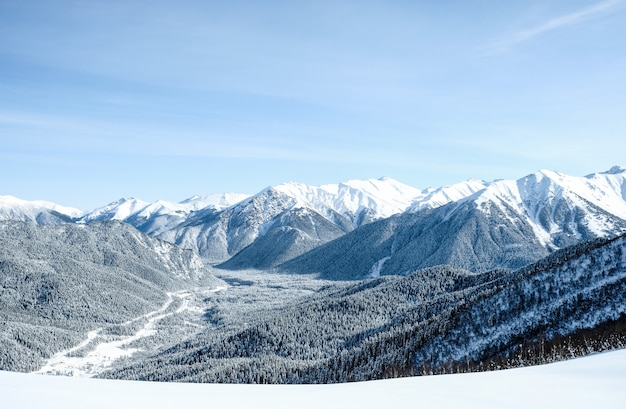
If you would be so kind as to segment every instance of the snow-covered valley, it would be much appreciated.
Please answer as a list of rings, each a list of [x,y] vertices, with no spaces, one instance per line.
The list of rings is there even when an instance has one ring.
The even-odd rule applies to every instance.
[[[192,289],[166,293],[168,298],[161,307],[113,327],[95,329],[88,332],[85,339],[76,345],[56,353],[39,369],[32,373],[41,374],[93,378],[116,366],[138,362],[148,354],[153,354],[177,341],[190,337],[204,330],[210,330],[218,332],[249,325],[247,321],[257,319],[258,315],[270,314],[275,310],[317,291],[322,287],[332,283],[307,277],[272,274],[260,271],[249,270],[242,272],[220,271],[220,277],[229,285],[213,287],[197,287]],[[221,306],[219,310],[219,319],[215,311],[217,303]]]

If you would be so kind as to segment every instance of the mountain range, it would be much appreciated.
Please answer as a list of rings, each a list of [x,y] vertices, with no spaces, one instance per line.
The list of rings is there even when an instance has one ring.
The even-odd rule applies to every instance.
[[[197,252],[206,262],[226,269],[277,268],[283,271],[320,274],[328,278],[356,279],[388,274],[403,274],[420,267],[449,264],[475,271],[484,271],[495,267],[517,268],[541,258],[558,249],[595,237],[613,237],[626,230],[626,170],[616,166],[607,171],[580,177],[544,170],[533,173],[516,180],[498,180],[490,182],[469,180],[448,186],[421,190],[388,178],[348,181],[344,183],[314,186],[291,182],[267,188],[252,196],[232,193],[193,197],[178,203],[159,201],[151,203],[132,198],[122,199],[86,213],[47,202],[28,202],[7,196],[0,197],[0,220],[26,220],[41,224],[72,223],[85,224],[114,220],[123,221],[150,235]]]

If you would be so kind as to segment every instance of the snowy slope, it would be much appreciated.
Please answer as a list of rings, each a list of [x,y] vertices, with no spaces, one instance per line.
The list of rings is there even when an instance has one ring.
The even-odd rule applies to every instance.
[[[488,361],[495,355],[505,355],[510,356],[519,351],[519,342],[537,343],[544,338],[550,340],[557,336],[569,336],[581,330],[597,328],[601,324],[617,320],[626,315],[626,235],[615,239],[590,241],[566,248],[521,269],[506,274],[491,283],[493,289],[473,298],[472,302],[446,323],[447,327],[441,334],[430,338],[420,346],[415,356],[416,364],[420,366],[426,363],[436,368],[446,362]]]
[[[188,384],[98,380],[0,372],[0,394],[5,407],[28,409],[33,408],[67,409],[88,408],[123,408],[146,407],[150,409],[201,406],[244,408],[366,408],[403,407],[418,404],[424,407],[477,409],[502,408],[586,408],[592,407],[621,408],[626,400],[626,350],[618,350],[554,364],[501,371],[454,375],[445,375],[329,385],[244,385]]]
[[[194,196],[178,203],[167,202],[160,200],[150,204],[126,218],[124,221],[131,224],[146,233],[154,236],[158,236],[163,233],[174,229],[191,218],[198,214],[214,213],[227,208],[249,197],[249,195],[233,193],[223,193],[221,194],[213,194],[205,196]]]
[[[522,220],[532,226],[535,237],[547,249],[558,249],[582,240],[598,237],[611,237],[623,231],[623,225],[626,220],[626,170],[614,166],[610,171],[579,177],[570,176],[547,170],[542,170],[515,181],[507,180],[493,182],[484,190],[469,198],[489,217],[494,207],[511,220]]]
[[[132,217],[143,219],[148,219],[161,216],[166,216],[170,215],[175,216],[186,217],[191,213],[202,209],[209,208],[216,210],[220,210],[232,205],[248,197],[248,195],[231,193],[223,193],[204,196],[194,196],[177,203],[169,202],[161,200],[151,203],[135,198],[122,198],[105,206],[93,210],[85,214],[80,220],[87,223],[91,222],[115,220],[125,221]]]
[[[56,224],[69,221],[74,218],[79,217],[84,213],[77,209],[63,206],[53,203],[45,201],[27,201],[11,196],[0,196],[0,220],[5,220],[26,221],[38,223]]]
[[[347,248],[357,249],[369,243],[367,248],[360,249],[357,264],[359,276],[407,272],[411,268],[458,260],[467,260],[461,267],[486,269],[496,266],[517,267],[546,255],[550,252],[587,239],[615,236],[626,229],[626,170],[616,166],[607,171],[580,177],[542,170],[519,179],[488,182],[472,179],[449,186],[420,190],[389,178],[349,181],[342,183],[313,186],[292,182],[266,188],[255,195],[225,194],[192,197],[179,203],[160,201],[150,203],[137,199],[122,199],[83,215],[78,221],[85,223],[110,220],[124,221],[148,234],[198,252],[209,261],[232,269],[273,267],[318,248],[374,221],[392,219],[398,214],[405,216],[355,236],[356,247],[345,242],[338,251],[343,254]],[[68,222],[80,215],[80,211],[42,202],[25,202],[5,196],[0,198],[0,219],[29,220],[44,223]],[[403,247],[409,257],[422,257],[418,263],[401,261]]]
[[[425,263],[397,263],[392,253],[409,244],[412,258],[424,252],[424,246],[410,243],[416,241],[415,228],[383,253],[370,257],[372,246],[358,250],[359,256],[371,262],[364,271],[389,273],[392,268],[404,268],[395,272],[404,272],[413,267],[432,265],[454,259],[468,259],[462,267],[486,269],[496,266],[518,267],[546,255],[551,251],[595,237],[610,237],[623,232],[626,227],[626,172],[621,168],[615,167],[608,171],[577,178],[544,169],[517,180],[501,180],[493,182],[469,180],[442,188],[419,190],[388,178],[348,181],[344,183],[314,186],[291,182],[268,188],[220,213],[197,214],[178,228],[163,233],[162,238],[196,250],[213,262],[219,263],[229,259],[223,266],[227,268],[264,268],[273,267],[319,247],[371,222],[403,213],[417,215],[375,230],[373,234],[389,236],[388,231],[407,230],[406,223],[419,223],[424,240],[443,245],[442,237],[464,236],[459,240],[449,239],[444,250],[430,249]],[[503,257],[482,260],[483,254],[504,252]],[[468,258],[467,245],[478,248],[479,253]],[[355,234],[355,239],[362,244],[369,241]],[[446,206],[443,212],[427,213]],[[381,238],[372,241],[380,244],[385,241]],[[347,245],[341,249],[359,247]]]

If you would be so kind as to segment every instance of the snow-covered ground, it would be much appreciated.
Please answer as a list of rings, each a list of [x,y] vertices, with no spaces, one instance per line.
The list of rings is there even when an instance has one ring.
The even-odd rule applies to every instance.
[[[326,385],[231,385],[159,383],[105,380],[0,372],[0,395],[3,408],[65,408],[134,408],[141,407],[153,409],[181,407],[244,408],[343,408],[387,408],[391,407],[470,408],[623,408],[626,401],[626,349],[554,364],[502,371],[470,374],[421,377],[357,383]]]

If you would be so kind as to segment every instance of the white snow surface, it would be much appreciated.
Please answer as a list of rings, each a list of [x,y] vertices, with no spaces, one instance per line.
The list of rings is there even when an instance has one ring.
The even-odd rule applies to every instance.
[[[387,256],[387,257],[382,258],[375,263],[371,268],[368,277],[372,278],[376,278],[380,277],[380,274],[382,270],[383,264],[391,258],[391,256]]]
[[[0,392],[3,407],[28,409],[32,408],[65,409],[132,408],[143,407],[153,409],[183,407],[249,408],[341,408],[378,409],[390,407],[423,407],[465,409],[510,408],[622,408],[626,399],[626,350],[618,350],[553,364],[500,371],[468,374],[428,376],[343,384],[321,385],[248,385],[163,383],[76,378],[6,372],[0,371]]]

